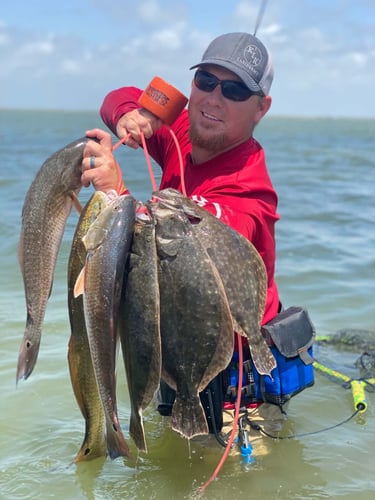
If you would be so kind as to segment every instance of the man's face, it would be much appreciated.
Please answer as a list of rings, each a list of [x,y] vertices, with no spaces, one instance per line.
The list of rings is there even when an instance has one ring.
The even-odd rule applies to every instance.
[[[255,95],[244,101],[233,101],[223,96],[220,84],[211,92],[201,91],[193,82],[189,101],[190,139],[194,148],[196,147],[214,155],[221,153],[247,140],[252,134],[255,126],[267,111],[271,102],[271,97],[260,97]],[[242,81],[234,73],[222,67],[214,65],[204,65],[203,70],[215,76],[220,80],[229,80]]]

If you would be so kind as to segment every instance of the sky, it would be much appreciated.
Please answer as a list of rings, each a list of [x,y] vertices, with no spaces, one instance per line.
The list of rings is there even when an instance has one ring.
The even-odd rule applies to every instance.
[[[189,96],[192,73],[190,66],[199,62],[204,51],[213,38],[223,33],[235,31],[254,32],[262,0],[130,0],[66,0],[62,1],[30,0],[2,1],[0,12],[0,108],[87,110],[99,110],[104,97],[111,90],[128,84],[144,88],[155,76],[159,76]],[[271,93],[273,101],[270,113],[276,116],[375,117],[375,0],[268,0],[257,34],[271,52],[275,73]]]

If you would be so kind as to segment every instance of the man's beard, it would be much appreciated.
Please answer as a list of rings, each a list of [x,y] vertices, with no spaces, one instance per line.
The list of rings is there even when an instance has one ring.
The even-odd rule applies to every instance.
[[[203,149],[212,153],[219,153],[225,149],[226,145],[226,135],[222,133],[205,137],[198,133],[197,129],[194,125],[190,123],[189,132],[189,138],[193,146],[198,148]]]

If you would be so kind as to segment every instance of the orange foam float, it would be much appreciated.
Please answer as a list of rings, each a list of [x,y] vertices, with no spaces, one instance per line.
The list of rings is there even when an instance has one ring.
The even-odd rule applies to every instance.
[[[170,125],[174,122],[186,105],[189,99],[177,89],[163,80],[162,78],[155,76],[141,95],[138,101],[139,104],[162,120],[165,124]]]

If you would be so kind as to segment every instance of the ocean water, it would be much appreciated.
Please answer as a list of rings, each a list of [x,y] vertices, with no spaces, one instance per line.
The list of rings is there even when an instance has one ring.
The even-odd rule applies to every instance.
[[[224,451],[219,447],[207,448],[180,438],[151,407],[145,413],[145,424],[149,453],[137,455],[131,440],[133,459],[100,460],[76,465],[71,463],[83,440],[84,423],[73,395],[68,372],[67,355],[69,328],[66,294],[66,266],[77,215],[71,213],[57,264],[53,289],[47,308],[37,366],[28,381],[15,382],[18,352],[25,326],[26,312],[22,279],[17,260],[17,250],[23,202],[27,190],[41,164],[55,151],[84,134],[87,129],[102,125],[96,112],[10,111],[0,110],[0,202],[1,206],[0,359],[0,499],[172,499],[193,498],[195,490],[211,476]],[[347,328],[375,330],[374,300],[375,296],[375,120],[313,119],[268,117],[259,125],[255,135],[265,147],[270,174],[279,195],[280,220],[277,226],[277,279],[284,306],[299,305],[307,308],[320,336]],[[204,496],[211,499],[308,499],[313,498],[372,499],[374,493],[375,395],[367,391],[367,411],[345,422],[354,412],[351,391],[317,371],[314,386],[292,399],[288,411],[289,419],[282,435],[297,434],[294,439],[276,440],[263,438],[265,451],[249,466],[244,466],[239,457],[228,457],[216,480],[208,486]],[[147,200],[151,193],[151,184],[142,152],[121,148],[116,151],[127,185],[137,199]],[[326,365],[354,378],[360,377],[355,362],[360,353],[333,346],[317,346],[314,355]],[[119,416],[127,438],[130,408],[124,371],[120,360],[118,378]],[[84,189],[79,196],[83,203],[92,194],[91,189]]]

